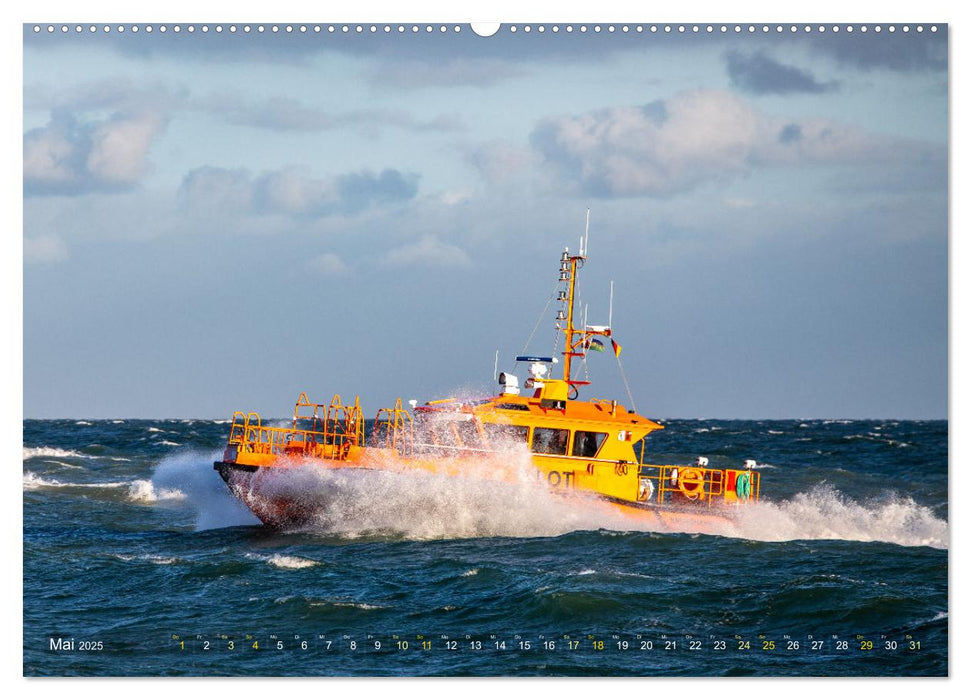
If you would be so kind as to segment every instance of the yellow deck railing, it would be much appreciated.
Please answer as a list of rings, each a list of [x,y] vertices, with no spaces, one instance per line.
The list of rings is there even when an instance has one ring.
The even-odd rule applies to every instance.
[[[235,411],[230,432],[229,445],[237,445],[238,451],[260,454],[278,454],[299,455],[340,459],[346,459],[351,446],[363,444],[364,429],[362,412],[357,397],[353,405],[345,406],[339,395],[335,395],[329,405],[311,403],[303,392],[296,403],[292,427],[264,426],[258,414],[254,412],[246,413]],[[301,422],[309,427],[299,428]],[[300,410],[312,408],[310,413]]]
[[[760,473],[751,470],[713,469],[700,466],[639,464],[639,474],[642,481],[649,480],[657,503],[662,504],[667,500],[678,499],[706,503],[710,506],[717,498],[721,502],[737,502],[758,501],[760,491]],[[745,498],[735,494],[736,482],[742,474],[748,485],[748,494]],[[647,491],[643,487],[641,493]]]
[[[398,398],[393,408],[382,408],[377,412],[370,444],[376,447],[391,449],[400,454],[410,452],[414,443],[413,422],[411,414],[402,407],[402,400]]]

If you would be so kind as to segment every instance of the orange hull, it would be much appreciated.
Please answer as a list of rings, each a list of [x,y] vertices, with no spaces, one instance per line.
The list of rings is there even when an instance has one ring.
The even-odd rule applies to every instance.
[[[226,462],[215,462],[215,467],[234,495],[240,500],[266,525],[280,529],[301,528],[321,521],[330,506],[345,497],[340,480],[322,478],[336,476],[351,479],[377,474],[406,479],[415,474],[461,478],[461,465],[424,460],[410,469],[381,467],[373,463],[366,466],[361,459],[352,464],[330,460],[299,460],[258,467]],[[635,530],[722,533],[731,526],[731,519],[720,512],[678,506],[658,507],[620,501],[585,492],[550,488],[549,493],[564,504],[600,513],[603,528]],[[504,472],[478,468],[472,479],[515,484],[517,478],[510,469]],[[534,485],[541,488],[542,481],[536,478]]]

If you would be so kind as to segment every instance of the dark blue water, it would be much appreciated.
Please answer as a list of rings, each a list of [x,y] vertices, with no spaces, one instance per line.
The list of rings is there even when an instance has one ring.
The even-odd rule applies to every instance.
[[[24,674],[29,675],[775,675],[939,676],[948,674],[948,586],[947,422],[888,421],[671,421],[647,442],[651,462],[687,461],[706,454],[714,466],[737,466],[750,457],[760,464],[763,498],[721,534],[638,531],[596,511],[573,513],[549,506],[542,494],[506,498],[478,485],[425,481],[389,492],[361,492],[338,523],[292,533],[268,531],[231,497],[211,467],[228,434],[228,423],[211,421],[69,421],[24,421]]]

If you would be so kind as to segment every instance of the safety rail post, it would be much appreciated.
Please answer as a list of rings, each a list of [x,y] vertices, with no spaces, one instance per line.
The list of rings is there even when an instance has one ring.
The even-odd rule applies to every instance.
[[[409,412],[402,407],[402,400],[398,398],[393,408],[380,408],[376,414],[374,430],[372,441],[375,446],[389,448],[400,454],[411,448],[411,427],[413,420]]]

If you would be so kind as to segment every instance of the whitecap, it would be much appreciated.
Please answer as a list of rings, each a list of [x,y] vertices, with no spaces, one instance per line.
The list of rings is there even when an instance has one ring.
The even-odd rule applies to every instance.
[[[50,459],[45,460],[48,464],[52,464],[72,469],[85,469],[82,466],[68,463]]]
[[[460,574],[460,576],[465,577],[469,577],[477,575],[480,571],[476,568],[472,568]]]
[[[129,482],[94,482],[88,483],[66,482],[62,482],[55,479],[48,479],[38,476],[30,471],[26,471],[23,476],[23,486],[24,490],[36,490],[42,488],[75,488],[112,489],[129,486]]]
[[[35,490],[46,487],[57,487],[63,485],[59,481],[52,479],[47,479],[38,476],[32,472],[28,471],[23,474],[23,490]]]
[[[778,502],[764,500],[739,509],[733,525],[734,535],[748,539],[766,541],[815,540],[881,541],[906,546],[926,546],[941,549],[948,549],[949,529],[947,521],[938,518],[930,508],[916,503],[912,498],[894,495],[879,501],[857,502],[829,486],[820,485],[807,493],[799,493],[791,499]]]
[[[245,556],[252,559],[257,559],[271,565],[287,569],[298,569],[311,567],[319,565],[319,562],[309,559],[290,555],[276,554],[269,556],[251,554],[247,553]]]
[[[75,425],[84,426],[90,426],[93,424],[85,420],[80,420],[75,422]]]
[[[148,555],[142,558],[146,559],[145,560],[155,564],[162,565],[168,565],[177,563],[178,559],[174,557],[166,557],[158,555]]]
[[[185,494],[177,489],[156,488],[152,481],[148,480],[134,480],[129,486],[129,500],[142,503],[152,503],[161,500],[179,500],[185,498]]]
[[[329,604],[338,607],[349,607],[364,610],[376,610],[385,608],[385,606],[364,603],[342,602],[334,602]]]
[[[39,447],[23,447],[23,460],[45,457],[73,458],[92,459],[92,455],[87,455],[71,450],[66,450],[54,447],[41,446]]]

